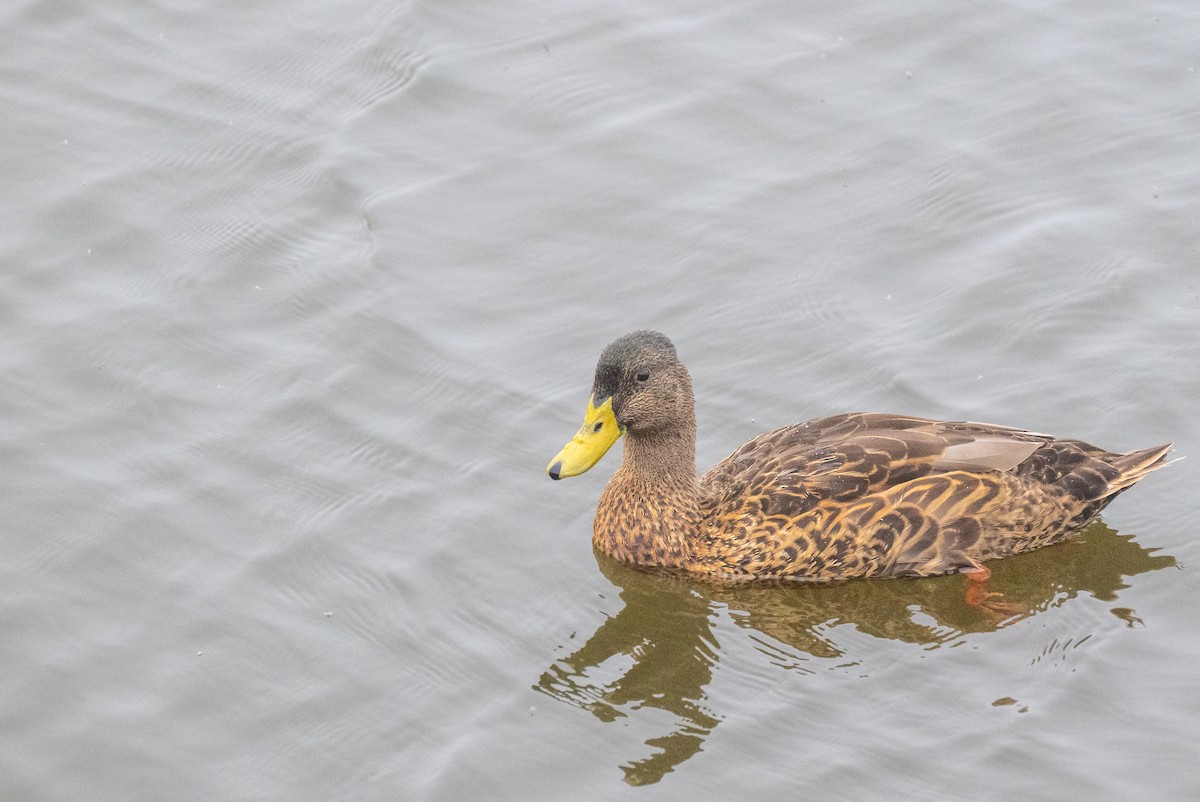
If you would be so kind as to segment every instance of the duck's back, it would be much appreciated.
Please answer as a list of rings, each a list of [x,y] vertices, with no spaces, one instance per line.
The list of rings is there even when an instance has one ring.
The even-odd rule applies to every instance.
[[[1121,455],[1074,440],[1064,440],[1008,427],[870,413],[854,413],[810,421],[767,432],[748,442],[701,477],[703,526],[697,556],[703,570],[739,575],[826,579],[881,575],[932,575],[978,565],[979,561],[1027,550],[1059,541],[1094,518],[1115,495],[1163,464],[1169,445]]]

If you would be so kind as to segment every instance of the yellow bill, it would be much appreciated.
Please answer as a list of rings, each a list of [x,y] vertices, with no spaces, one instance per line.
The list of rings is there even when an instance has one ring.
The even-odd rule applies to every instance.
[[[548,475],[555,480],[581,474],[595,465],[619,438],[622,433],[612,409],[612,396],[607,397],[599,407],[594,406],[595,398],[594,393],[589,399],[587,410],[583,424],[577,433],[552,460],[547,468]]]

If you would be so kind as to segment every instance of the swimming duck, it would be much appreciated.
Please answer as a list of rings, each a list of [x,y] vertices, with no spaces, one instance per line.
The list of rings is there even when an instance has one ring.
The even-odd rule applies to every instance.
[[[984,562],[1059,542],[1092,521],[1111,500],[1166,462],[1171,443],[1120,455],[1085,443],[1003,426],[874,413],[849,413],[791,425],[758,435],[698,478],[695,465],[696,428],[692,382],[671,341],[658,331],[635,331],[612,342],[601,353],[582,428],[546,468],[553,480],[578,475],[593,467],[621,436],[625,438],[623,460],[601,495],[594,522],[593,543],[599,550],[623,562],[730,579],[785,579],[823,581],[867,577],[924,576],[960,572],[988,575]]]

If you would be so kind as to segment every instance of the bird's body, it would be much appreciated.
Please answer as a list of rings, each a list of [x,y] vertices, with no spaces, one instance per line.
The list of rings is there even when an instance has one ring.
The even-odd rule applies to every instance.
[[[817,581],[879,576],[925,576],[980,568],[981,562],[1059,542],[1091,521],[1116,495],[1165,463],[1170,444],[1123,454],[1108,452],[1077,440],[1064,440],[1008,427],[873,413],[856,413],[822,418],[770,431],[753,438],[699,478],[696,473],[694,404],[690,379],[668,338],[654,332],[633,332],[610,344],[601,356],[585,425],[547,469],[554,479],[588,470],[623,433],[626,437],[624,460],[606,487],[596,511],[593,540],[598,549],[622,561],[732,579],[788,579]]]

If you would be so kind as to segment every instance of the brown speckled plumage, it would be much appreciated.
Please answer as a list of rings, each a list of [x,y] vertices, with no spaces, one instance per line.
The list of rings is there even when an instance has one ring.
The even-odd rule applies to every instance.
[[[593,399],[612,399],[612,411],[625,436],[624,459],[600,498],[594,525],[594,544],[620,561],[737,579],[839,580],[858,577],[932,575],[976,568],[984,561],[1057,543],[1092,520],[1116,495],[1165,463],[1170,444],[1119,455],[1076,440],[1062,440],[1008,427],[871,413],[854,413],[818,419],[770,431],[753,438],[698,479],[695,469],[695,420],[691,380],[667,337],[653,332],[633,332],[607,346],[597,367]]]

